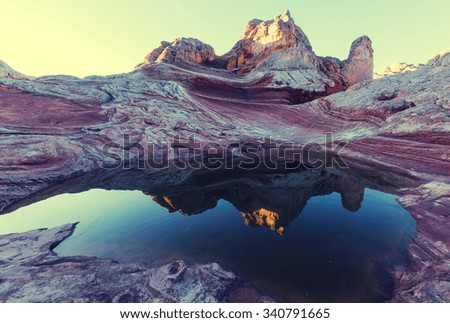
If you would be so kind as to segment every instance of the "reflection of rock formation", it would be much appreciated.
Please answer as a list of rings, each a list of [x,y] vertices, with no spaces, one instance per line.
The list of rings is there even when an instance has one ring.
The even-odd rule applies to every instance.
[[[291,220],[299,214],[302,208],[298,206],[298,212],[290,219],[288,209],[296,209],[292,205],[299,200],[300,192],[309,192],[313,196],[312,188],[319,192],[321,186],[329,186],[328,190],[322,189],[322,194],[330,193],[334,191],[340,193],[344,207],[350,210],[357,210],[362,200],[363,186],[393,194],[401,193],[400,203],[408,209],[417,221],[418,232],[410,249],[411,265],[406,272],[396,272],[396,289],[393,301],[399,302],[449,302],[447,269],[449,264],[448,249],[448,222],[446,218],[450,204],[448,184],[439,181],[439,174],[434,182],[422,185],[418,189],[398,190],[403,187],[413,187],[417,180],[409,175],[408,171],[402,168],[393,166],[400,158],[388,154],[388,150],[380,150],[380,142],[363,140],[350,142],[347,149],[364,152],[371,151],[371,159],[381,154],[385,162],[389,160],[389,168],[383,170],[367,167],[345,169],[346,177],[340,177],[313,171],[305,171],[301,173],[282,173],[274,174],[264,170],[252,171],[203,171],[189,172],[171,169],[156,173],[152,170],[127,170],[105,171],[87,174],[50,187],[24,199],[0,213],[9,213],[16,209],[59,194],[80,192],[95,188],[114,190],[140,190],[154,196],[159,203],[175,211],[183,207],[182,211],[186,214],[195,214],[214,207],[218,200],[223,197],[223,190],[235,189],[234,197],[245,202],[243,191],[252,191],[259,204],[248,210],[242,210],[250,214],[263,208],[278,215],[276,224],[285,228],[280,221]],[[448,174],[447,167],[437,168],[437,163],[427,163],[421,170],[427,169]],[[267,225],[267,215],[262,222],[261,217],[253,216],[248,223]],[[403,140],[402,145],[412,147],[412,141]],[[417,149],[411,151],[417,155],[422,151]],[[388,143],[392,144],[392,139],[383,139]],[[296,195],[288,195],[292,191],[297,191]],[[346,161],[356,161],[349,157]],[[182,202],[190,198],[190,203]],[[420,169],[421,163],[414,166]],[[422,137],[423,142],[428,138]],[[232,194],[228,192],[229,199]]]
[[[310,171],[304,171],[295,173],[281,174],[268,174],[254,178],[220,182],[204,186],[196,186],[191,183],[185,190],[178,188],[173,190],[169,187],[156,195],[152,195],[153,200],[171,212],[178,211],[185,215],[199,214],[209,209],[216,207],[218,201],[222,199],[231,203],[241,212],[247,225],[251,227],[257,227],[266,226],[283,235],[290,222],[294,220],[302,211],[311,197],[319,195],[325,195],[334,192],[340,193],[343,206],[348,210],[353,212],[360,208],[365,188],[350,178]]]
[[[136,179],[120,175],[98,174],[103,163],[111,164],[114,155],[107,157],[104,150],[106,143],[122,142],[124,133],[132,134],[134,144],[159,146],[178,135],[187,138],[195,134],[200,143],[214,142],[227,147],[242,140],[259,141],[261,136],[269,133],[280,142],[292,142],[299,145],[323,141],[325,133],[332,132],[337,140],[350,140],[342,156],[357,175],[371,187],[383,187],[391,183],[391,192],[413,199],[408,204],[403,203],[418,221],[418,233],[410,249],[413,260],[409,270],[409,277],[420,275],[424,279],[415,283],[415,293],[410,286],[402,288],[402,300],[434,300],[437,294],[445,300],[450,299],[434,287],[424,293],[420,286],[442,282],[437,264],[448,267],[450,263],[448,254],[449,246],[448,197],[446,191],[419,189],[412,195],[400,188],[450,183],[449,148],[449,103],[450,53],[439,54],[419,70],[355,85],[347,91],[328,95],[345,89],[353,82],[371,77],[372,53],[369,39],[363,37],[354,42],[349,58],[344,61],[313,56],[307,42],[287,13],[269,22],[252,21],[230,57],[242,74],[238,75],[224,68],[208,68],[204,66],[220,67],[210,47],[189,39],[180,39],[172,43],[166,43],[146,57],[144,64],[135,72],[110,76],[79,78],[67,76],[44,76],[34,80],[19,74],[0,61],[0,129],[0,212],[6,211],[61,192],[85,190],[94,187],[117,189],[139,189],[150,193],[156,185],[179,185],[190,173],[176,170],[155,171],[151,181],[135,184]],[[265,34],[266,27],[275,33]],[[185,67],[177,66],[181,59]],[[326,99],[312,100],[325,95]],[[80,180],[74,178],[87,174]]]
[[[334,188],[334,190],[340,194],[342,200],[342,204],[344,208],[352,212],[356,212],[361,206],[363,200],[364,194],[364,187],[357,183],[353,180],[349,178],[345,177],[341,177]]]
[[[209,195],[209,194],[193,196],[186,194],[186,196],[173,196],[175,197],[153,195],[152,198],[155,202],[166,208],[170,212],[175,212],[177,211],[184,215],[189,215],[198,214],[203,212],[209,209],[216,207],[217,203],[220,198],[220,196]]]

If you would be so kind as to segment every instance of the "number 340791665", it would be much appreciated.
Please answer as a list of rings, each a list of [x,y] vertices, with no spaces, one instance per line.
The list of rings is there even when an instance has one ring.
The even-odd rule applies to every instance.
[[[263,318],[291,318],[314,319],[319,319],[323,318],[325,319],[330,317],[330,312],[329,308],[309,309],[289,308],[269,309],[267,308],[263,310]]]

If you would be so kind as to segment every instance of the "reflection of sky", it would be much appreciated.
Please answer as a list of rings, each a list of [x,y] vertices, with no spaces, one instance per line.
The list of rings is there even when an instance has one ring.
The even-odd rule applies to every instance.
[[[110,191],[94,189],[89,191],[76,194],[62,194],[19,209],[11,213],[0,216],[0,234],[29,231],[38,228],[54,227],[68,223],[83,221],[83,225],[87,225],[101,215],[106,215],[123,212],[146,211],[150,211],[158,206],[152,202],[150,197],[146,196],[141,192],[135,191]]]
[[[39,228],[49,228],[65,224],[81,221],[80,227],[88,227],[91,223],[99,221],[114,222],[123,217],[129,220],[148,215],[162,215],[167,214],[166,210],[151,200],[150,196],[145,195],[139,191],[110,191],[99,189],[93,189],[85,192],[74,194],[62,194],[21,208],[8,214],[0,215],[0,234],[4,234],[16,232],[23,232]],[[375,220],[381,224],[386,220],[396,221],[387,217],[375,216],[381,209],[390,215],[403,215],[407,213],[395,200],[395,196],[371,190],[366,189],[361,209],[354,215],[365,214],[365,221],[370,221],[373,215]],[[330,209],[335,213],[351,215],[352,213],[342,208],[340,204],[340,196],[335,193],[326,197],[318,196],[311,198],[302,213],[303,218],[309,212],[317,213],[315,217],[321,217],[320,214],[329,213]],[[218,204],[223,205],[224,201]],[[382,208],[378,204],[382,203]]]
[[[336,193],[325,196],[312,197],[298,218],[291,222],[283,237],[267,228],[249,228],[245,226],[243,217],[228,201],[220,200],[217,207],[202,214],[186,217],[177,212],[170,214],[140,191],[108,191],[96,189],[81,193],[59,195],[23,208],[0,217],[0,233],[23,231],[43,227],[52,227],[67,223],[81,221],[74,234],[54,250],[61,256],[80,255],[104,257],[129,262],[150,262],[162,259],[181,259],[198,262],[218,262],[226,265],[242,276],[270,289],[273,294],[284,295],[290,300],[302,300],[302,293],[306,290],[311,300],[348,301],[372,300],[375,295],[385,295],[384,281],[387,270],[393,266],[404,266],[407,248],[415,229],[414,219],[395,201],[395,196],[366,189],[362,206],[357,212],[350,212],[342,207],[340,194]]]

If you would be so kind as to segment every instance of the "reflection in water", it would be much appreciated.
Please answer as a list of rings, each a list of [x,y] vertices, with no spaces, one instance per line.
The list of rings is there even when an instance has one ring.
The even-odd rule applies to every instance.
[[[259,173],[231,174],[213,173],[197,174],[184,181],[177,181],[170,185],[164,185],[145,174],[137,172],[125,172],[79,180],[52,191],[50,195],[96,188],[115,189],[110,191],[96,189],[77,194],[64,194],[20,209],[0,218],[0,229],[4,233],[80,221],[75,234],[56,249],[59,255],[90,255],[126,261],[149,263],[178,258],[195,262],[220,262],[280,301],[312,302],[373,301],[388,299],[393,288],[389,270],[407,265],[407,247],[415,231],[414,221],[405,210],[398,205],[394,196],[365,188],[352,178],[315,171],[302,171],[287,173]]]
[[[331,176],[327,173],[313,172],[303,172],[280,175],[268,176],[264,178],[266,182],[259,183],[248,179],[240,180],[215,187],[209,187],[205,189],[169,192],[164,195],[152,195],[153,200],[171,212],[179,212],[184,215],[190,215],[199,214],[216,207],[218,201],[222,199],[231,203],[243,216],[247,225],[251,227],[266,226],[282,234],[290,223],[300,214],[310,198],[317,195],[326,195],[337,191],[341,196],[343,206],[348,210],[354,212],[360,208],[364,193],[364,187],[345,177]]]

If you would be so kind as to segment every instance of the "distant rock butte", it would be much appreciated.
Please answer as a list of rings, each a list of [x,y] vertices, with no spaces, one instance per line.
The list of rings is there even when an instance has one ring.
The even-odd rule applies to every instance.
[[[389,66],[386,66],[381,69],[378,73],[374,73],[373,79],[377,79],[402,73],[414,71],[423,66],[425,65],[423,64],[409,64],[402,62],[404,63],[396,63]]]
[[[450,66],[450,51],[444,51],[444,52],[437,54],[425,64],[410,64],[402,62],[403,63],[396,63],[389,66],[383,67],[378,73],[374,73],[373,78],[376,79],[403,73],[410,72],[414,71],[426,65],[431,66]]]
[[[450,51],[443,51],[443,52],[436,54],[432,59],[428,61],[427,65],[432,66],[450,66]]]

